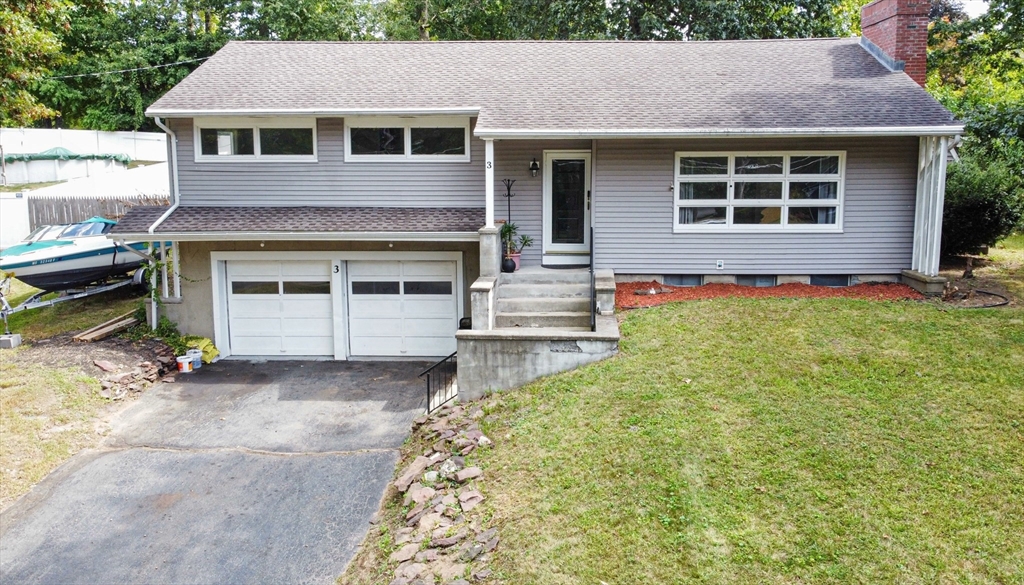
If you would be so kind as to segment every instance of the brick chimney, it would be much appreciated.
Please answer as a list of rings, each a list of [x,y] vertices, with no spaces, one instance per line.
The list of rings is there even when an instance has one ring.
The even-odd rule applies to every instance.
[[[926,59],[928,20],[930,4],[927,0],[876,0],[862,7],[861,16],[862,39],[869,41],[885,55],[880,55],[868,44],[866,48],[870,51],[891,69],[897,70],[901,69],[922,87],[926,83]]]

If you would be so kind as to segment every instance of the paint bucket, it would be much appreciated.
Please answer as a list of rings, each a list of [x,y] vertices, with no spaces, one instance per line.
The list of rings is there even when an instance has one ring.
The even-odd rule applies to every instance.
[[[181,356],[176,358],[177,363],[178,371],[182,373],[193,373],[193,359],[189,356]]]
[[[186,356],[192,358],[193,364],[193,369],[196,370],[202,367],[202,350],[196,349],[190,349],[186,351]]]

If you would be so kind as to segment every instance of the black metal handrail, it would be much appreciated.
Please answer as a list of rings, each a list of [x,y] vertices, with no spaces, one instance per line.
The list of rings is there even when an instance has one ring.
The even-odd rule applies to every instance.
[[[426,376],[427,394],[427,405],[426,409],[428,414],[454,399],[458,396],[457,383],[457,351],[436,363],[419,374],[419,378]]]
[[[594,230],[592,226],[590,229],[590,290],[590,328],[592,332],[596,331],[597,298],[596,297],[596,286],[594,248]]]

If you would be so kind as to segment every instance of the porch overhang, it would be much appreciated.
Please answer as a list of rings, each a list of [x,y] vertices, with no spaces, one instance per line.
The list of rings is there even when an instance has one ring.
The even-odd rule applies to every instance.
[[[178,207],[151,232],[150,228],[168,208],[162,207],[139,207],[131,210],[110,233],[111,238],[129,240],[216,241],[479,241],[478,229],[484,225],[484,208],[272,207]]]

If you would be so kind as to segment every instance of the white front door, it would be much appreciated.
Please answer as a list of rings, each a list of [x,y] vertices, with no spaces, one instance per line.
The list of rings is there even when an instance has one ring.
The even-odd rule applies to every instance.
[[[235,355],[270,356],[323,356],[334,355],[335,326],[333,321],[331,261],[229,261],[227,266],[228,322],[231,352]]]
[[[590,228],[590,194],[591,186],[590,167],[591,151],[544,151],[544,199],[543,203],[544,223],[544,264],[589,264]]]
[[[350,354],[354,356],[445,356],[454,352],[456,347],[455,334],[458,327],[457,263],[449,261],[348,261]]]

